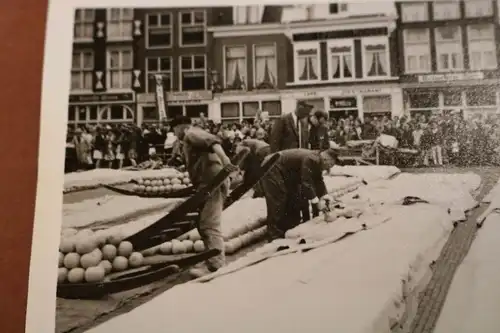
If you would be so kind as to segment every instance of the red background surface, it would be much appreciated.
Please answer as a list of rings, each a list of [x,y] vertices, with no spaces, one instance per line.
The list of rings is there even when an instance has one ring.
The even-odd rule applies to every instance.
[[[45,26],[47,14],[47,0],[17,0],[13,1],[0,1],[0,38],[2,42],[0,52],[0,219],[1,226],[0,237],[0,333],[24,333],[29,268],[37,176],[37,163],[41,94],[42,71],[44,50]]]

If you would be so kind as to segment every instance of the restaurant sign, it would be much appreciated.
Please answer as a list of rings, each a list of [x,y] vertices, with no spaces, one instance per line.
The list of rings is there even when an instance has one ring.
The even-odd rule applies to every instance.
[[[462,81],[467,80],[480,80],[484,79],[484,72],[465,72],[463,73],[449,73],[439,74],[419,75],[417,80],[421,83],[442,82]]]
[[[97,104],[120,103],[130,103],[134,102],[134,93],[100,93],[98,94],[70,94],[69,99],[69,104]]]

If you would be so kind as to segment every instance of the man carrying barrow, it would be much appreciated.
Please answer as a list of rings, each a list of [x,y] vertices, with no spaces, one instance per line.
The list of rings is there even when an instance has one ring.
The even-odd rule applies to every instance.
[[[270,241],[277,238],[283,238],[286,232],[300,224],[301,218],[301,203],[304,198],[310,201],[317,211],[323,211],[327,208],[324,200],[319,200],[327,195],[327,191],[323,176],[323,171],[331,169],[336,163],[337,159],[337,155],[334,150],[330,149],[321,152],[304,149],[289,149],[279,152],[280,157],[275,165],[261,181],[262,187],[266,201],[267,209],[267,216],[268,236]]]
[[[198,188],[208,185],[223,168],[227,165],[231,165],[231,161],[224,151],[219,138],[198,127],[191,126],[191,119],[187,117],[182,116],[173,120],[171,124],[178,139],[180,144],[187,171],[194,186]],[[223,209],[224,201],[227,196],[229,188],[229,178],[224,184],[214,191],[201,209],[198,227],[199,234],[204,242],[207,250],[213,249],[217,249],[221,251],[219,255],[210,259],[205,263],[194,268],[189,273],[196,278],[218,270],[220,268],[225,265],[224,241],[221,230],[221,217]],[[237,170],[233,165],[232,169]]]
[[[256,180],[259,176],[260,168],[263,161],[270,153],[271,149],[269,144],[261,140],[255,139],[244,139],[236,148],[236,154],[242,150],[248,150],[247,156],[245,159],[241,168],[244,173],[243,178],[244,183],[250,183]],[[254,188],[254,193],[253,198],[263,197],[262,187],[261,189],[260,181]]]

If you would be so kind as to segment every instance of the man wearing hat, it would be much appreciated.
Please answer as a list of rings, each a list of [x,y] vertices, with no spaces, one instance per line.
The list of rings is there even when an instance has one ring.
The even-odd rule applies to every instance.
[[[185,116],[181,116],[173,120],[171,124],[175,134],[179,140],[187,171],[194,186],[198,188],[208,185],[217,174],[227,165],[231,165],[231,161],[222,148],[220,138],[196,126],[192,126],[191,119]],[[193,268],[190,273],[196,278],[217,270],[225,265],[224,241],[221,230],[221,218],[224,201],[228,193],[229,187],[228,179],[223,185],[216,190],[212,192],[210,197],[201,208],[198,226],[198,230],[203,241],[207,249],[217,249],[221,251],[219,255],[210,259],[203,265],[197,268]]]
[[[330,170],[335,164],[337,160],[336,154],[332,148],[321,152],[304,149],[289,149],[279,153],[280,157],[275,165],[261,181],[267,207],[267,212],[268,234],[270,240],[284,237],[286,231],[295,227],[300,224],[302,203],[305,197],[319,212],[325,209],[324,202],[319,199],[328,194],[322,174],[324,170]]]
[[[301,148],[308,149],[309,135],[308,124],[307,120],[311,111],[313,106],[304,102],[299,102],[295,111],[291,113],[288,113],[275,120],[271,131],[269,141],[272,153],[288,149]]]

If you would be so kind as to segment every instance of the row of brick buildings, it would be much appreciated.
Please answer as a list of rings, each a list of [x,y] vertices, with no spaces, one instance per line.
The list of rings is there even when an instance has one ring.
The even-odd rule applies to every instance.
[[[68,117],[69,123],[158,122],[155,75],[162,74],[168,117],[181,113],[195,118],[202,112],[217,121],[235,121],[253,117],[259,108],[268,111],[271,117],[292,111],[298,101],[305,100],[337,117],[353,114],[362,118],[368,115],[400,115],[406,112],[440,112],[457,109],[464,110],[468,114],[500,111],[500,89],[499,85],[500,33],[498,2],[494,0],[395,2],[335,3],[311,5],[190,8],[136,8],[78,9],[75,14],[73,58]]]

